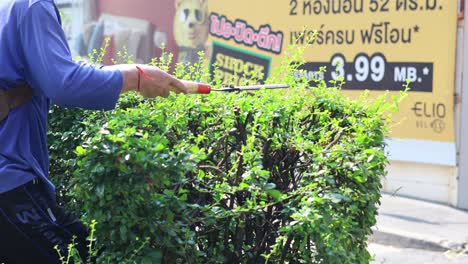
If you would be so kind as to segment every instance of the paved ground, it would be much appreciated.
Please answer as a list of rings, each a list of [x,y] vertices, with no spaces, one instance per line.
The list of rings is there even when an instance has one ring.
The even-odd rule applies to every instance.
[[[377,219],[377,225],[374,229],[374,233],[369,247],[370,253],[375,254],[376,260],[371,264],[427,264],[468,264],[468,212],[455,209],[451,207],[402,197],[388,195],[384,195],[381,200],[382,204],[379,210],[379,215]]]
[[[460,255],[448,252],[429,251],[429,250],[406,248],[400,248],[392,246],[373,243],[368,247],[370,252],[375,255],[375,261],[371,262],[373,264],[468,264],[468,255]]]

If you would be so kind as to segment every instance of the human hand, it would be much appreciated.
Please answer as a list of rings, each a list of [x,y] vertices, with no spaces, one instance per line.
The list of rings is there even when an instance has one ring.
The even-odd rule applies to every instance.
[[[149,98],[153,98],[158,96],[167,97],[171,91],[177,93],[188,93],[188,90],[184,83],[171,75],[153,66],[137,64],[121,64],[119,65],[113,65],[104,67],[104,70],[120,70],[123,76],[123,82],[122,93],[130,91],[137,91],[144,97]]]
[[[164,97],[168,97],[169,93],[172,91],[176,93],[183,93],[185,94],[189,92],[188,89],[184,83],[171,75],[163,71],[156,67],[144,65],[139,65],[134,67],[138,70],[138,83],[137,90],[143,97],[151,98],[159,96]]]

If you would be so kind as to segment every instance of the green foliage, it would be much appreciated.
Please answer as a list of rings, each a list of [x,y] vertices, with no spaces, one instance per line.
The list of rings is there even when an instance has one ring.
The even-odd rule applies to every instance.
[[[216,93],[208,95],[173,95],[166,99],[143,100],[133,94],[124,95],[115,111],[106,113],[54,108],[51,112],[51,174],[64,179],[53,179],[68,191],[67,196],[60,196],[69,206],[82,213],[84,221],[98,221],[94,235],[98,244],[106,249],[99,260],[104,263],[368,263],[371,257],[367,250],[367,241],[374,223],[380,197],[381,179],[385,174],[386,158],[384,148],[389,110],[394,110],[401,96],[388,103],[385,97],[372,101],[365,96],[353,102],[341,95],[337,82],[330,87],[323,81],[316,87],[309,87],[305,79],[291,79],[291,72],[298,67],[285,62],[268,82],[283,82],[292,85],[290,90],[266,90],[250,93]],[[190,68],[176,66],[177,75],[197,79],[209,78],[198,63]],[[152,64],[163,65],[168,61],[156,61]]]
[[[48,135],[50,165],[49,174],[52,175],[51,179],[55,184],[57,192],[57,201],[62,204],[67,204],[70,198],[66,195],[74,169],[76,168],[76,155],[74,151],[76,147],[76,144],[80,144],[86,128],[81,122],[84,117],[84,111],[75,109],[64,109],[57,106],[52,106],[49,112],[49,120]]]

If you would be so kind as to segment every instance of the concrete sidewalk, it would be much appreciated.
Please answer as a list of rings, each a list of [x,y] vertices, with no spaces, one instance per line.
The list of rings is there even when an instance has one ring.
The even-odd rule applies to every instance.
[[[371,239],[371,243],[401,248],[423,249],[424,250],[445,252],[448,251],[460,254],[468,254],[468,212],[455,209],[451,207],[422,201],[418,200],[384,194],[381,200],[382,203],[379,209],[379,214],[377,220],[377,225],[373,228],[374,234]]]

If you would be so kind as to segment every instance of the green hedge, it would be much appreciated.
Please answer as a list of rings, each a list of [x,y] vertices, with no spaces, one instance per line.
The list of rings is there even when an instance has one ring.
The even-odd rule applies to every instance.
[[[297,86],[287,91],[260,91],[255,93],[213,94],[211,96],[187,95],[134,103],[132,108],[117,108],[114,112],[91,114],[87,112],[85,122],[62,127],[76,129],[71,141],[59,140],[58,133],[51,145],[57,150],[71,150],[70,142],[83,142],[76,150],[79,156],[76,160],[69,152],[61,156],[52,156],[52,172],[69,171],[76,162],[78,168],[70,184],[69,195],[73,198],[73,207],[81,210],[86,221],[97,220],[96,238],[107,249],[100,259],[111,263],[369,263],[370,256],[367,250],[367,240],[374,225],[381,186],[380,181],[387,163],[384,153],[384,137],[386,132],[383,111],[388,105],[382,100],[372,104],[366,101],[348,101],[335,88],[319,87],[309,90]],[[61,111],[77,111],[54,109],[52,115],[63,115]],[[60,139],[68,139],[65,132]],[[69,158],[65,163],[59,160]]]
[[[300,54],[295,53],[285,59],[271,81],[288,83],[292,87],[287,90],[273,90],[244,93],[215,93],[208,95],[173,95],[166,99],[144,100],[133,94],[127,94],[120,101],[116,110],[109,112],[95,112],[53,107],[50,113],[49,139],[51,158],[50,174],[58,189],[58,201],[82,215],[85,222],[97,221],[94,248],[105,248],[99,259],[103,263],[368,263],[371,257],[367,249],[367,242],[376,217],[382,179],[387,163],[384,141],[390,112],[403,97],[396,97],[388,104],[384,97],[368,101],[366,96],[350,101],[339,92],[340,81],[328,83],[319,80],[317,87],[309,87],[307,80],[294,80],[292,72],[299,66],[289,62],[300,61]],[[176,75],[184,78],[207,79],[206,69],[200,64],[186,68],[176,67]],[[160,68],[167,69],[168,61],[164,61]]]

